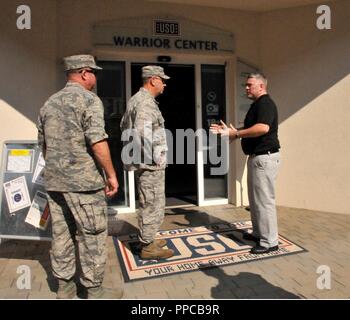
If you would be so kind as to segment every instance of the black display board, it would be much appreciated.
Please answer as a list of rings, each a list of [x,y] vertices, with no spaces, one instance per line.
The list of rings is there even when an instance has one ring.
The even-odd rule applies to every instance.
[[[42,154],[37,144],[37,141],[6,141],[3,146],[0,182],[1,182],[0,209],[0,238],[24,239],[37,240],[51,240],[51,223],[46,196],[41,173],[44,165]]]

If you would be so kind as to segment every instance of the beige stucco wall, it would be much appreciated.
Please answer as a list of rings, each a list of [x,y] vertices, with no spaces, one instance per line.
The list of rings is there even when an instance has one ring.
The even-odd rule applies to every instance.
[[[48,95],[52,94],[56,89],[56,5],[55,1],[28,0],[24,2],[31,8],[32,24],[30,30],[17,30],[16,21],[19,16],[16,12],[18,6],[24,4],[23,1],[1,0],[0,23],[0,68],[1,72],[0,83],[0,115],[1,119],[0,132],[0,146],[6,140],[25,140],[36,139],[37,132],[35,126],[38,111]]]
[[[349,62],[350,52],[350,1],[338,1],[330,5],[332,14],[332,30],[320,30],[316,29],[316,6],[270,12],[262,15],[261,30],[262,66],[270,81],[270,93],[277,103],[280,111],[280,139],[282,147],[282,166],[279,174],[277,188],[277,201],[278,205],[342,213],[350,213],[350,199],[349,195],[350,185],[350,136],[348,132],[348,122],[350,118],[350,66]]]

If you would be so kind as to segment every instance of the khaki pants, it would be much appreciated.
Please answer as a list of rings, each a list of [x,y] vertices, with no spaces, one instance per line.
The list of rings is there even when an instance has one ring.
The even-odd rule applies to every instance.
[[[52,223],[52,234],[51,261],[54,276],[57,278],[68,280],[74,276],[76,269],[76,260],[75,251],[77,242],[77,249],[82,271],[80,278],[81,283],[87,288],[101,285],[104,277],[104,269],[106,261],[107,217],[107,207],[103,189],[98,191],[75,193],[48,192],[48,199]]]
[[[251,217],[253,228],[253,235],[260,238],[260,245],[268,248],[278,245],[278,235],[277,218],[275,202],[275,182],[280,164],[280,155],[278,151],[277,153],[255,156],[250,156],[248,159],[248,193]]]

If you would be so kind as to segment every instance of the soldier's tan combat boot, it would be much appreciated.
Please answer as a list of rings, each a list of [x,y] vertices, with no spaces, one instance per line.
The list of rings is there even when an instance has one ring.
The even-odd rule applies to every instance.
[[[67,281],[67,280],[58,279],[58,289],[56,299],[72,299],[76,297],[77,291],[76,285],[74,281],[72,280]]]
[[[155,239],[154,241],[156,245],[160,248],[164,247],[165,245],[166,247],[167,241],[163,239]]]
[[[141,259],[148,260],[154,260],[165,259],[170,257],[174,255],[174,251],[170,249],[163,249],[158,246],[155,241],[145,246],[143,246],[143,247],[140,255]]]
[[[89,288],[87,290],[88,294],[87,298],[90,299],[120,299],[123,297],[124,291],[122,288],[117,288],[113,289],[105,288],[101,286],[97,287]]]
[[[156,245],[160,248],[164,247],[165,245],[166,247],[167,241],[163,239],[155,239],[154,241]],[[146,244],[144,244],[140,242],[139,242],[137,246],[136,247],[135,253],[139,255],[140,254],[142,249],[145,245]]]

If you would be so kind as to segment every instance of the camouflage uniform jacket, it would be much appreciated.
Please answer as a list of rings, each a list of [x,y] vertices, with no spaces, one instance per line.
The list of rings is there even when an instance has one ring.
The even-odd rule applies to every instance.
[[[38,119],[38,141],[39,145],[45,154],[45,160],[44,177],[46,190],[50,191],[69,192],[78,192],[98,190],[105,186],[102,170],[98,166],[94,158],[91,147],[94,143],[104,140],[108,137],[104,128],[104,114],[102,102],[94,93],[87,90],[82,86],[75,82],[68,82],[64,88],[49,98],[41,109]]]
[[[124,145],[122,156],[125,170],[136,170],[140,169],[155,170],[164,170],[166,166],[166,160],[167,144],[164,123],[164,119],[158,107],[158,103],[148,90],[142,87],[128,102],[127,108],[120,125],[122,133],[122,138]],[[132,142],[133,144],[133,148],[138,147],[140,156],[139,162],[136,157],[130,156],[134,160],[125,162],[124,151],[128,149],[126,147]],[[130,134],[127,133],[129,131],[133,131],[132,140]],[[135,156],[135,152],[131,150],[131,154]]]

